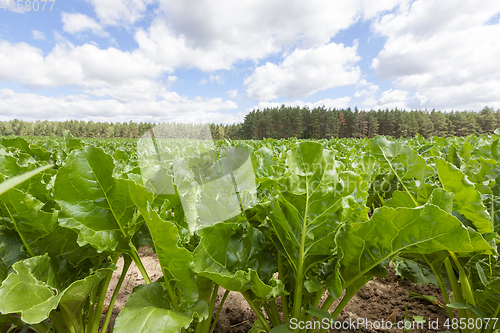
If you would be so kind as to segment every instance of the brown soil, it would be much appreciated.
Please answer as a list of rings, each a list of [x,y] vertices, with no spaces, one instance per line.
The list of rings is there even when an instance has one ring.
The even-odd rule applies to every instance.
[[[409,292],[435,296],[443,303],[439,289],[431,285],[421,287],[415,285],[396,276],[390,266],[387,278],[379,279],[374,279],[362,288],[351,300],[341,313],[338,320],[356,322],[360,317],[371,321],[376,328],[376,321],[380,322],[389,320],[394,323],[403,320],[405,316],[410,320],[415,316],[422,316],[425,321],[423,331],[445,331],[442,325],[447,319],[445,311],[441,308],[424,300],[415,298],[410,300]],[[214,333],[245,333],[250,330],[255,319],[252,310],[240,294],[231,291],[224,304]],[[114,320],[125,303],[128,296],[137,285],[145,284],[137,268],[132,264],[123,284],[113,310],[113,318],[109,327],[113,327]],[[154,253],[149,248],[140,248],[139,253],[142,261],[153,282],[162,276],[161,269]],[[120,275],[123,262],[121,258],[118,262],[118,269],[113,276],[110,289],[106,301],[108,302]],[[353,329],[330,330],[330,332],[380,332],[388,330],[376,329],[365,329],[363,325],[359,330]],[[429,322],[435,322],[437,319],[439,324],[438,328],[429,327]],[[218,301],[222,298],[224,291],[220,288]],[[402,331],[394,326],[389,332]],[[423,330],[414,330],[418,332]]]
[[[409,281],[404,280],[394,274],[394,270],[390,267],[387,277],[382,279],[375,278],[366,284],[351,300],[341,313],[338,319],[341,321],[355,321],[359,318],[364,318],[371,321],[376,328],[375,322],[388,321],[394,322],[394,326],[390,332],[403,331],[396,328],[396,323],[405,319],[405,314],[409,321],[413,321],[414,316],[421,316],[425,321],[423,330],[416,329],[415,332],[424,331],[445,331],[442,325],[448,318],[444,309],[427,301],[417,298],[410,299],[409,292],[437,297],[441,304],[444,302],[439,289],[432,285],[428,285],[421,287],[415,285]],[[361,332],[366,332],[387,331],[379,329],[369,329],[361,328]],[[331,330],[331,332],[359,332],[359,330]],[[436,322],[440,323],[438,327],[430,326],[430,322]]]

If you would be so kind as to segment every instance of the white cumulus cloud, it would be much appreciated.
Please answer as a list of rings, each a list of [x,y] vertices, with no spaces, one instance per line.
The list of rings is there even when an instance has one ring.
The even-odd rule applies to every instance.
[[[218,0],[180,1],[176,0],[159,0],[158,15],[149,27],[139,29],[135,37],[141,51],[146,55],[157,62],[174,69],[184,67],[200,69],[204,71],[227,70],[239,61],[258,61],[272,55],[290,52],[295,48],[307,49],[327,44],[340,31],[363,19],[370,19],[405,2],[407,0],[371,0],[335,1],[313,0],[305,2],[282,0],[271,1],[261,0],[242,0],[238,1]]]
[[[154,3],[154,0],[86,0],[93,5],[97,17],[99,18],[100,22],[106,25],[128,25],[133,24],[143,18],[143,17],[148,5]]]
[[[2,66],[0,66],[0,80],[20,83],[30,88],[47,87],[59,87],[67,85],[74,85],[84,87],[88,85],[93,85],[97,81],[113,84],[122,83],[128,80],[148,78],[153,79],[159,77],[163,71],[162,67],[153,63],[137,52],[127,52],[112,48],[102,50],[94,45],[86,44],[77,47],[70,43],[58,43],[48,55],[44,56],[42,50],[25,43],[10,43],[6,41],[0,41],[0,58],[2,58]]]
[[[407,102],[409,92],[396,89],[390,89],[383,92],[376,103],[375,108],[380,109],[384,109],[388,108],[391,109],[396,107],[400,109],[406,109],[407,107],[406,100]]]
[[[373,26],[377,33],[388,38],[384,48],[372,62],[376,74],[382,79],[393,79],[395,88],[408,91],[416,90],[409,104],[413,108],[472,109],[478,110],[487,105],[500,108],[500,63],[497,58],[500,53],[500,44],[497,37],[500,33],[500,22],[490,20],[500,13],[500,2],[493,0],[482,1],[480,6],[474,0],[440,1],[416,0],[402,12],[383,15]]]
[[[92,18],[86,15],[79,13],[72,13],[62,12],[61,14],[63,25],[63,30],[71,34],[75,34],[84,32],[89,31],[96,35],[103,37],[108,37],[109,35],[102,27],[99,23],[98,23]]]
[[[354,65],[361,59],[357,53],[357,44],[351,47],[346,47],[342,44],[331,43],[303,50],[298,48],[285,58],[282,63],[278,65],[269,62],[255,69],[253,73],[245,79],[244,83],[247,87],[247,95],[251,100],[264,101],[275,99],[281,96],[292,98],[297,98],[309,96],[319,91],[356,83],[360,77],[361,73],[359,67]]]
[[[30,121],[42,119],[61,121],[75,119],[108,122],[127,122],[131,120],[137,122],[186,122],[197,123],[201,122],[232,123],[241,121],[241,115],[234,115],[225,113],[229,110],[237,108],[237,104],[231,101],[225,101],[219,98],[196,98],[191,100],[175,93],[169,93],[164,99],[157,101],[152,100],[146,101],[121,102],[115,99],[94,100],[83,94],[79,95],[69,95],[58,97],[47,97],[31,93],[17,93],[10,89],[0,89],[0,120],[21,119]]]

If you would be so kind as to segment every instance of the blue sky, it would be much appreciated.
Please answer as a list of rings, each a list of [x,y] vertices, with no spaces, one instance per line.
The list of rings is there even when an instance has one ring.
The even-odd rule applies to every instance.
[[[139,121],[159,122],[164,121],[233,123],[241,121],[251,109],[278,106],[282,104],[315,107],[377,109],[382,108],[458,110],[479,110],[486,106],[500,108],[500,17],[500,1],[484,0],[479,7],[475,0],[372,0],[332,1],[248,0],[85,0],[49,2],[31,1],[31,6],[38,5],[38,11],[29,10],[27,1],[18,1],[23,11],[13,11],[4,5],[0,12],[0,119],[49,120]]]

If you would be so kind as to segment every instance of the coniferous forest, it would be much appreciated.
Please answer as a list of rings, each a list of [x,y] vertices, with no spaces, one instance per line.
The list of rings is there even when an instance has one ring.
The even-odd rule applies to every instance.
[[[387,135],[398,138],[414,137],[417,133],[425,137],[438,136],[442,137],[490,134],[500,125],[500,111],[485,106],[480,112],[466,111],[447,112],[420,110],[405,111],[397,109],[374,110],[342,109],[328,109],[321,107],[310,109],[306,107],[288,107],[283,105],[279,107],[252,111],[245,116],[243,123],[227,125],[221,124],[209,124],[213,139],[254,139],[273,138],[277,139],[293,137],[301,139],[355,138],[372,137],[379,135]],[[96,137],[109,138],[113,137],[138,138],[158,124],[152,123],[136,122],[114,123],[70,120],[66,121],[40,121],[31,122],[14,119],[0,122],[0,136],[16,135],[21,136],[62,136],[66,129],[75,137]],[[192,135],[196,136],[197,128],[196,124],[168,123],[167,128],[176,135],[188,138]]]

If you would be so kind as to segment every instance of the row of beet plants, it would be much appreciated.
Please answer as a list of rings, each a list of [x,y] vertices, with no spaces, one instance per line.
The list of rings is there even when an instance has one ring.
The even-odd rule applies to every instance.
[[[159,163],[141,163],[141,155],[127,149],[101,148],[68,137],[59,142],[49,140],[41,144],[29,144],[22,139],[3,139],[0,158],[2,183],[0,207],[2,213],[0,243],[0,325],[27,325],[39,332],[106,332],[112,310],[108,311],[104,323],[100,322],[105,297],[118,257],[124,255],[125,264],[110,304],[111,309],[130,264],[134,261],[147,283],[135,289],[117,319],[113,332],[212,332],[218,315],[214,310],[219,287],[226,289],[222,302],[230,291],[241,293],[257,316],[253,332],[277,332],[291,330],[290,321],[334,319],[361,287],[374,277],[384,277],[388,262],[393,261],[398,274],[417,283],[434,283],[441,288],[451,318],[455,308],[465,320],[498,318],[500,306],[500,283],[497,247],[500,203],[496,183],[500,173],[498,139],[441,141],[438,137],[431,141],[392,142],[381,137],[371,140],[318,142],[304,141],[224,142],[218,152],[206,154],[200,147],[179,144],[159,153]],[[137,254],[137,247],[152,245],[162,268],[163,278],[152,283]],[[492,332],[493,325],[482,326],[483,332]],[[192,156],[179,161],[173,156]],[[341,303],[331,309],[338,297]]]
[[[38,332],[106,332],[113,311],[107,311],[105,319],[101,320],[106,294],[119,256],[123,255],[125,264],[109,306],[112,309],[125,275],[133,261],[138,268],[147,284],[151,281],[139,257],[137,248],[152,243],[148,228],[145,223],[156,211],[149,212],[156,199],[160,206],[168,205],[166,199],[155,197],[145,189],[137,175],[117,172],[134,166],[120,165],[120,158],[132,152],[116,150],[114,158],[102,149],[68,136],[62,141],[49,140],[42,145],[29,144],[22,138],[3,138],[0,158],[2,187],[0,198],[1,219],[0,236],[0,328],[13,327],[30,328]],[[209,332],[208,303],[213,304],[216,296],[210,293],[210,280],[200,281],[200,301],[194,303],[182,304],[164,304],[167,300],[158,299],[160,305],[171,306],[182,315],[173,315],[170,322],[163,329],[171,332],[179,331],[179,325],[184,326],[186,313],[190,311],[189,323],[195,319],[200,332]],[[129,332],[131,328],[121,325],[125,328],[116,327],[115,331],[123,330]],[[132,200],[132,195],[139,199],[138,203]],[[190,263],[181,261],[184,266]]]

